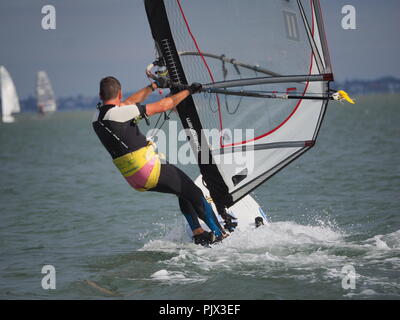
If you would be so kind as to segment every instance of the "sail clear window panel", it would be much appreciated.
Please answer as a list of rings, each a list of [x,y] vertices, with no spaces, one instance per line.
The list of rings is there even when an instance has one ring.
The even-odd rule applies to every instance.
[[[175,42],[178,52],[197,52],[197,55],[184,55],[180,57],[188,82],[207,83],[245,78],[266,77],[264,73],[259,72],[217,59],[208,57],[208,53],[270,70],[281,75],[306,75],[319,72],[312,65],[312,51],[297,1],[278,0],[274,1],[256,1],[251,5],[246,5],[241,1],[224,0],[220,1],[210,1],[206,0],[201,2],[168,0],[165,4]],[[288,100],[266,99],[209,94],[202,94],[194,97],[201,122],[204,129],[245,129],[250,127],[254,129],[254,136],[259,139],[273,132],[285,123],[300,106],[301,100]],[[297,83],[271,84],[246,87],[246,91],[273,93],[288,93],[303,96],[308,83]],[[311,13],[312,1],[302,1],[311,31],[315,29],[315,20]],[[246,142],[237,138],[226,144],[223,138],[219,141],[213,140],[216,145],[209,146],[213,149]],[[321,94],[323,89],[321,84],[319,89],[309,93]],[[238,86],[239,91],[245,89]]]

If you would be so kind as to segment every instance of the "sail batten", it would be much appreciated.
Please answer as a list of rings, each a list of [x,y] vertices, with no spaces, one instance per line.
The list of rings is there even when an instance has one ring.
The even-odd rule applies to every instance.
[[[184,127],[189,129],[189,137],[198,158],[201,172],[212,197],[225,206],[229,206],[236,202],[314,146],[329,101],[329,82],[334,80],[325,36],[319,0],[253,0],[251,7],[243,1],[233,0],[221,0],[217,1],[145,0],[146,8],[153,35],[158,47],[162,48],[165,41],[169,44],[168,50],[162,49],[161,54],[166,61],[170,75],[179,74],[174,81],[184,84],[198,82],[202,84],[204,92],[193,96],[177,109]],[[216,129],[220,137],[212,139],[203,133]],[[249,161],[232,163],[232,155],[239,155]],[[211,163],[206,166],[200,162],[206,153]],[[253,135],[249,138],[244,132],[252,128]],[[232,134],[237,130],[241,130],[242,134]],[[193,109],[187,110],[189,103]],[[202,141],[201,149],[198,141]]]

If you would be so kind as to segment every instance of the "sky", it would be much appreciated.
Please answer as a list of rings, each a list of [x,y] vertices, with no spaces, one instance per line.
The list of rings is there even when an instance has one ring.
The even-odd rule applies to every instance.
[[[37,70],[46,70],[56,93],[60,97],[83,95],[88,96],[97,96],[99,79],[108,75],[113,75],[119,78],[128,91],[148,85],[144,71],[147,65],[154,60],[154,46],[142,0],[0,0],[0,65],[4,65],[10,73],[16,85],[19,96],[23,98],[33,94]],[[400,54],[400,43],[398,34],[400,30],[400,20],[398,14],[400,7],[400,0],[320,0],[324,16],[326,30],[335,77],[339,81],[350,79],[371,79],[383,76],[391,76],[400,77],[400,65],[398,61]],[[43,5],[52,4],[56,9],[56,30],[43,30],[41,26],[43,16],[41,12]],[[356,30],[344,30],[341,25],[342,9],[344,5],[353,5],[356,10]],[[194,6],[201,6],[201,0],[181,0],[192,1]],[[243,5],[247,5],[255,0],[243,0]]]

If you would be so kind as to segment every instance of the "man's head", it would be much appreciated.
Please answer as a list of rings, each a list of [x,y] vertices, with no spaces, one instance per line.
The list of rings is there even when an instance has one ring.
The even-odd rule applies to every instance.
[[[114,78],[116,77],[109,76],[104,78],[100,81],[100,90],[99,94],[100,98],[103,102],[112,100],[117,99],[122,99],[122,96],[121,85],[118,79]]]

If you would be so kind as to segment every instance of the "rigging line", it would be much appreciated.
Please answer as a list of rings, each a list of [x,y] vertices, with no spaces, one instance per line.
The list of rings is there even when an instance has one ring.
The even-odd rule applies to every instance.
[[[160,114],[156,122],[156,123],[153,128],[157,128],[159,122],[163,114],[164,113],[160,113]]]
[[[204,93],[204,99],[207,99],[208,97],[208,106],[212,113],[216,113],[220,110],[218,108],[218,104],[216,109],[213,109],[212,99],[213,101],[214,99],[214,98],[212,94],[208,94]],[[228,71],[227,70],[224,62],[222,60],[222,73],[225,80],[226,75]],[[218,99],[219,99],[218,95],[217,98]],[[218,102],[218,100],[216,101]]]
[[[157,135],[167,121],[170,120],[170,116],[173,110],[170,110],[168,113],[168,114],[165,112],[161,113],[158,119],[156,124],[153,129],[155,129],[155,133],[150,137],[154,137],[157,136]],[[158,123],[162,116],[163,115],[164,115],[164,119],[160,126],[157,129],[156,127]]]
[[[206,57],[208,57],[220,60],[224,62],[229,63],[235,66],[239,66],[248,69],[258,72],[266,74],[272,76],[279,76],[281,75],[272,71],[261,67],[257,65],[252,65],[241,62],[233,58],[227,58],[224,54],[222,55],[218,55],[210,53],[206,53],[202,52],[201,53],[192,51],[183,51],[177,53],[182,56],[189,55],[195,55],[199,56],[202,55]]]
[[[225,102],[225,106],[228,114],[233,115],[234,113],[235,115],[238,110],[243,99],[243,96],[240,97],[239,101],[233,111],[231,111],[229,110],[228,101],[228,95],[225,95],[224,97]],[[234,68],[241,79],[242,79],[242,75],[238,66],[234,64]],[[224,81],[226,81],[226,79],[228,72],[224,73]],[[225,68],[225,63],[223,60],[223,65]]]
[[[272,108],[267,107],[266,109],[267,117],[269,124],[270,127],[274,126],[273,125],[273,119],[272,121],[273,117],[271,115],[271,111],[270,109]],[[262,89],[263,89],[262,85],[258,85],[259,88]],[[256,71],[255,74],[256,78],[258,75],[258,74]],[[266,105],[267,106],[268,106],[267,102]]]
[[[210,93],[208,96],[208,104],[211,111],[211,112],[216,113],[218,112],[218,106],[217,109],[214,110],[212,106],[212,101],[210,100],[214,100],[212,95]],[[204,94],[205,98],[207,97],[207,93],[205,91]]]
[[[237,113],[235,112],[237,112],[239,108],[241,103],[244,96],[240,96],[240,99],[238,103],[237,104],[236,108],[232,111],[229,110],[228,102],[227,99],[228,95],[225,95],[225,104],[227,111],[228,114],[233,115]]]
[[[211,106],[213,105],[212,102],[214,100],[214,96],[211,94],[209,94],[208,97],[208,106],[210,109],[212,113],[216,113],[219,111],[218,108],[218,104],[217,104],[217,108],[215,109]],[[226,78],[228,74],[228,70],[226,67],[225,62],[223,59],[224,55],[221,56],[222,68],[222,74],[225,81],[226,79]],[[227,99],[225,95],[225,106],[228,110],[227,103]],[[204,94],[204,98],[207,98],[207,94],[205,92]],[[217,94],[217,102],[219,101],[219,98]],[[196,55],[196,56],[200,56],[197,52]],[[229,109],[228,112],[229,114]]]

